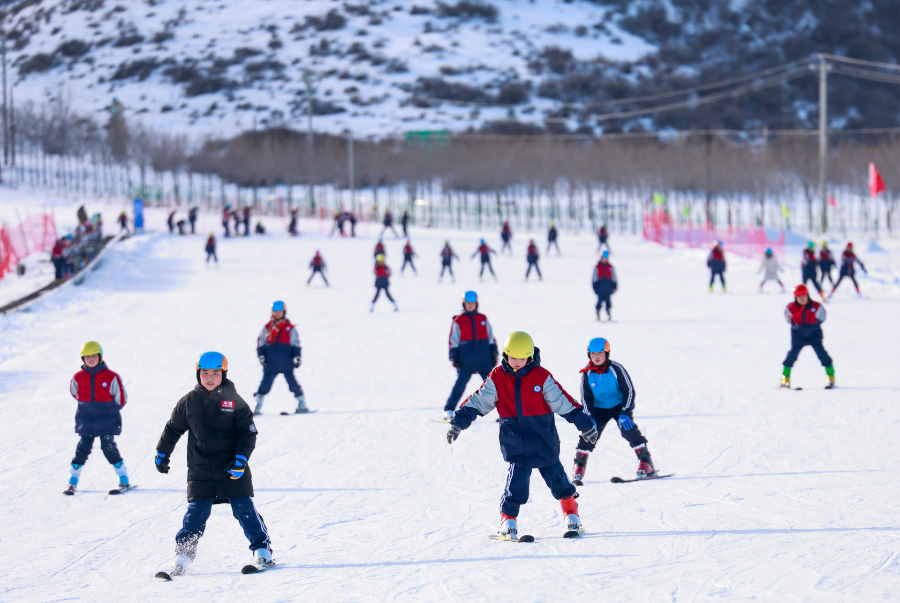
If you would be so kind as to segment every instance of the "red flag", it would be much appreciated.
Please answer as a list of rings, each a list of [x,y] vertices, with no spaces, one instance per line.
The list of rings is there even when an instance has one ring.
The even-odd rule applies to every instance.
[[[837,206],[837,203],[834,197],[833,196],[829,196],[828,200],[830,206],[835,207]]]
[[[886,191],[886,187],[882,177],[875,166],[874,162],[870,162],[869,167],[869,190],[871,198],[875,198],[880,193]]]

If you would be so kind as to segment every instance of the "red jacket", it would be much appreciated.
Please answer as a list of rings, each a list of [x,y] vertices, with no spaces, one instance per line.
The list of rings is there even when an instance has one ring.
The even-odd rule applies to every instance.
[[[538,250],[536,245],[532,243],[528,245],[527,251],[527,255],[530,256],[537,256],[538,254]]]
[[[76,413],[76,432],[84,436],[120,435],[121,431],[121,420],[120,409],[128,402],[120,376],[107,368],[103,361],[95,368],[84,367],[74,375],[70,383],[70,393],[78,402],[78,409]]]
[[[413,247],[411,245],[407,244],[408,245],[404,246],[403,251],[405,255],[410,256],[414,253]]]
[[[58,243],[54,245],[52,252],[52,259],[60,259],[64,257],[65,245],[62,243]]]
[[[612,265],[608,263],[599,262],[596,266],[596,280],[607,279],[615,279],[615,273]]]
[[[383,278],[387,278],[391,275],[391,271],[389,267],[385,264],[376,264],[374,270],[377,279]]]
[[[808,248],[803,250],[802,266],[817,266],[817,261],[815,251],[812,249]]]
[[[324,263],[323,258],[319,255],[315,255],[312,261],[312,265],[316,267],[322,267]]]

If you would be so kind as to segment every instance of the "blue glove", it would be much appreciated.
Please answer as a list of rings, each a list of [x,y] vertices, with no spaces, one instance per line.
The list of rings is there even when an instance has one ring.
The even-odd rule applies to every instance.
[[[169,469],[169,460],[164,453],[157,451],[156,454],[155,461],[156,467],[158,472],[163,473],[168,473]]]
[[[225,470],[229,473],[232,479],[236,480],[241,478],[244,472],[244,469],[247,463],[247,457],[240,455],[236,455],[235,460],[231,462]]]
[[[621,430],[625,431],[629,431],[635,429],[635,425],[629,416],[621,413],[618,420],[618,424]]]

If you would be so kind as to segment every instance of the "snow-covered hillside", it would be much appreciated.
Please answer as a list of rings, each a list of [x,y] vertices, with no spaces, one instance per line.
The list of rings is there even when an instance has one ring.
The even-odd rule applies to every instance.
[[[316,129],[338,133],[348,128],[360,135],[386,135],[411,130],[479,128],[486,120],[514,117],[539,123],[561,103],[533,95],[536,80],[528,67],[548,46],[570,51],[579,60],[635,61],[654,47],[604,21],[608,10],[594,3],[551,0],[441,3],[430,0],[363,0],[358,4],[328,0],[32,0],[12,4],[7,22],[11,37],[9,58],[16,83],[16,103],[44,101],[62,94],[80,111],[92,112],[100,118],[116,97],[131,117],[138,116],[148,126],[201,134],[230,134],[257,126],[284,125],[306,127],[306,70],[312,75]],[[516,106],[514,110],[432,101],[434,96]]]
[[[0,317],[0,420],[5,436],[0,490],[7,526],[0,537],[0,597],[1,601],[387,601],[853,601],[898,599],[897,515],[900,375],[891,352],[900,335],[896,314],[900,251],[895,241],[882,241],[883,250],[855,241],[871,276],[860,279],[868,299],[858,299],[847,284],[829,305],[824,342],[836,361],[838,389],[824,391],[825,375],[811,350],[805,350],[793,372],[795,391],[779,390],[778,381],[790,338],[782,313],[788,294],[757,292],[757,261],[729,257],[729,295],[706,293],[705,255],[614,236],[611,243],[621,285],[614,299],[615,323],[595,323],[590,283],[596,240],[562,233],[562,254],[543,257],[544,282],[523,282],[526,233],[515,232],[515,256],[495,259],[499,282],[478,283],[476,262],[457,264],[457,281],[437,284],[438,250],[447,237],[465,259],[482,235],[499,247],[498,234],[413,229],[419,277],[394,275],[391,286],[401,311],[395,314],[383,299],[371,315],[373,225],[362,225],[359,239],[328,239],[328,223],[306,222],[298,240],[281,235],[221,240],[219,270],[203,264],[203,238],[164,235],[165,210],[150,209],[150,233],[116,245],[83,286],[68,288],[24,313]],[[519,525],[538,539],[532,546],[490,541],[506,476],[492,416],[479,420],[448,447],[445,424],[435,423],[456,375],[447,359],[447,332],[463,291],[474,287],[499,339],[519,328],[534,334],[545,366],[574,394],[589,338],[604,335],[636,384],[636,421],[647,436],[657,467],[677,476],[656,482],[615,485],[608,478],[633,474],[637,459],[611,424],[590,460],[579,503],[586,532],[580,540],[563,540],[560,508],[535,471]],[[229,376],[246,399],[254,392],[261,374],[255,350],[256,337],[274,300],[284,299],[304,345],[303,364],[297,373],[316,415],[279,416],[294,403],[280,377],[267,399],[251,461],[258,508],[269,529],[278,566],[262,575],[242,576],[238,569],[252,557],[229,508],[215,507],[189,575],[166,584],[153,579],[155,571],[172,568],[174,540],[185,510],[185,440],[178,444],[168,476],[154,471],[154,446],[176,400],[193,385],[197,354],[212,348],[224,352],[231,362]],[[61,495],[76,442],[68,381],[79,365],[78,349],[89,338],[101,341],[110,367],[122,374],[129,396],[118,444],[138,488],[120,497],[106,495],[116,477],[96,445],[73,498]],[[317,248],[326,258],[333,287],[305,286],[308,262]],[[569,470],[578,433],[561,419],[562,461]],[[397,271],[403,239],[387,238],[388,263]],[[216,214],[201,215],[200,232],[217,229]],[[111,225],[119,208],[109,207],[104,221]],[[800,277],[791,267],[787,284]]]

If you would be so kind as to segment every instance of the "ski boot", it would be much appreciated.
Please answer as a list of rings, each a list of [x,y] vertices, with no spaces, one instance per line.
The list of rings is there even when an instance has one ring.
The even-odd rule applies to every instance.
[[[274,565],[273,554],[271,548],[263,548],[254,550],[255,564],[257,569],[261,571]]]
[[[509,516],[501,512],[501,526],[498,535],[501,539],[508,540],[517,540],[518,536],[517,523],[517,518]]]
[[[303,394],[299,394],[296,398],[298,404],[294,414],[308,413],[310,411],[307,407],[305,402],[305,398]]]
[[[399,310],[398,306],[396,302],[392,302],[394,308],[394,312],[398,312]]]
[[[191,558],[187,555],[181,554],[177,554],[175,560],[175,564],[173,570],[168,574],[171,576],[181,576],[186,574],[187,569],[191,562]]]
[[[121,490],[128,489],[129,483],[129,479],[127,475],[127,468],[124,464],[124,461],[120,461],[117,463],[113,464],[114,469],[119,478],[118,488]]]
[[[578,514],[578,505],[576,499],[577,494],[560,500],[562,510],[565,517],[567,530],[564,535],[565,538],[571,538],[580,535],[584,530]]]
[[[639,465],[636,474],[638,479],[643,479],[656,476],[657,472],[654,466],[649,452],[647,448],[646,444],[642,444],[637,447],[633,448],[639,460]]]
[[[611,314],[611,313],[608,309],[607,314],[609,323],[610,322],[612,321]]]
[[[256,415],[261,414],[262,407],[264,398],[264,394],[257,393],[255,397],[256,399],[256,405],[253,414]]]
[[[833,366],[828,366],[830,367],[826,367],[826,372],[828,379],[828,384],[825,389],[831,389],[835,387],[835,381],[834,370]]]
[[[71,465],[69,483],[68,487],[64,490],[64,494],[69,495],[74,495],[79,479],[80,475],[83,465],[72,463]]]
[[[62,492],[66,495],[74,495],[75,491],[75,485],[69,484],[67,488]]]
[[[572,483],[576,486],[583,486],[583,479],[586,469],[586,464],[587,466],[589,452],[585,451],[577,450],[574,461],[575,465],[573,472]]]
[[[598,322],[602,321],[601,320],[601,314],[599,309],[597,309],[596,312],[596,317]]]
[[[790,389],[791,386],[790,381],[791,367],[784,366],[783,369],[783,375],[781,381],[781,387]]]

